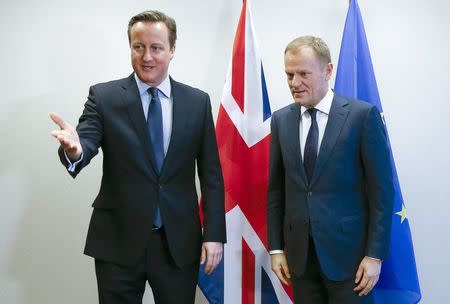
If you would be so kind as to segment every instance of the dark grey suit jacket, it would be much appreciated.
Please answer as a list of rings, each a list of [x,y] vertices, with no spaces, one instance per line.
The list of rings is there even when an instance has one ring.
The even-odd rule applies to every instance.
[[[354,277],[359,264],[364,256],[384,259],[388,254],[394,194],[392,171],[385,130],[379,111],[372,105],[335,94],[332,103],[324,135],[318,155],[311,183],[308,184],[302,161],[299,137],[300,105],[295,103],[273,113],[271,125],[271,144],[268,198],[268,234],[270,250],[285,249],[290,270],[296,276],[304,273],[307,258],[309,234],[312,236],[321,268],[327,277],[332,280],[346,280]]]
[[[177,265],[182,266],[199,262],[201,242],[206,241],[226,242],[223,180],[218,153],[209,95],[199,90],[171,80],[173,103],[173,122],[170,143],[160,176],[156,171],[145,118],[136,82],[133,74],[127,78],[95,85],[90,88],[89,96],[77,128],[83,150],[83,160],[71,174],[74,178],[90,161],[98,152],[99,147],[103,152],[103,173],[100,190],[93,204],[93,210],[86,243],[85,253],[96,258],[120,264],[133,265],[143,253],[151,233],[155,203],[159,204],[170,251]],[[199,214],[198,199],[195,183],[195,168],[197,164],[200,181],[204,218],[204,230],[202,234]],[[68,165],[61,148],[59,152],[62,163]]]

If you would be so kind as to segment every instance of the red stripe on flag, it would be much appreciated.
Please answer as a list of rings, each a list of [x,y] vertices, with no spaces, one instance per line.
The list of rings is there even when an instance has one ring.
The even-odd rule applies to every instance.
[[[245,18],[246,12],[246,3],[245,1],[242,8],[233,46],[232,63],[232,82],[231,93],[236,102],[240,108],[243,113],[244,111],[244,89],[245,57],[245,42],[246,22]]]
[[[267,249],[268,248],[267,235],[267,195],[270,140],[270,134],[250,148],[247,145],[244,141],[222,105],[219,108],[216,131],[220,159],[223,173],[225,190],[225,207],[226,213],[238,205]]]
[[[252,251],[243,238],[242,241],[242,304],[255,304],[255,257]]]

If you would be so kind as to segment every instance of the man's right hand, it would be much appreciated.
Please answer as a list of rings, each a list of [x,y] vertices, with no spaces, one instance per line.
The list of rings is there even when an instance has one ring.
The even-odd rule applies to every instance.
[[[290,278],[291,278],[288,267],[287,262],[286,256],[282,253],[280,253],[270,254],[271,258],[271,262],[272,270],[277,276],[285,285],[289,285],[290,283]]]
[[[82,147],[80,143],[78,134],[75,129],[55,113],[51,113],[50,117],[60,128],[60,130],[55,130],[51,132],[51,135],[57,139],[60,143],[62,148],[66,151],[67,156],[73,161],[76,161],[80,159],[82,152]]]

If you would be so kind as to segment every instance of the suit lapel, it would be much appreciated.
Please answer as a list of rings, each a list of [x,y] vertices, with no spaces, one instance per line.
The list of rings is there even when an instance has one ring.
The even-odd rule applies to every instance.
[[[174,164],[175,158],[177,153],[176,150],[177,145],[182,139],[182,135],[186,120],[188,116],[187,113],[189,113],[189,104],[183,98],[183,94],[180,85],[170,77],[171,87],[171,92],[173,104],[172,119],[172,130],[170,138],[169,146],[165,157],[161,171],[161,175],[162,177],[167,174],[167,172],[169,165],[167,164]]]
[[[315,182],[323,169],[326,162],[329,158],[338,138],[344,124],[347,118],[349,110],[344,107],[349,103],[343,98],[335,93],[330,110],[328,120],[318,155],[315,167],[311,184]]]
[[[288,155],[292,155],[294,158],[293,164],[294,163],[296,167],[293,169],[297,172],[300,172],[300,175],[305,185],[307,184],[307,179],[302,160],[302,155],[300,147],[299,126],[301,114],[301,109],[300,104],[296,103],[291,106],[291,110],[288,114],[286,121],[287,126],[286,130],[288,130],[288,134],[292,134],[292,138],[289,138],[288,143],[289,151],[287,151]]]
[[[128,111],[129,117],[135,129],[136,133],[138,137],[141,142],[143,149],[154,174],[157,175],[153,153],[150,148],[150,138],[144,113],[143,112],[142,104],[136,82],[134,78],[134,73],[128,77],[127,81],[123,87],[125,96],[124,101],[126,103],[126,107]]]

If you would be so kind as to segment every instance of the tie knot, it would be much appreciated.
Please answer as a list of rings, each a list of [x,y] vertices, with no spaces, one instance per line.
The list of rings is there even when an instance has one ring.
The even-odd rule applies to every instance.
[[[315,120],[316,118],[317,109],[315,108],[310,108],[307,110],[310,115],[312,120]]]
[[[153,98],[158,97],[158,88],[154,87],[151,87],[147,90],[148,92],[151,96]]]

